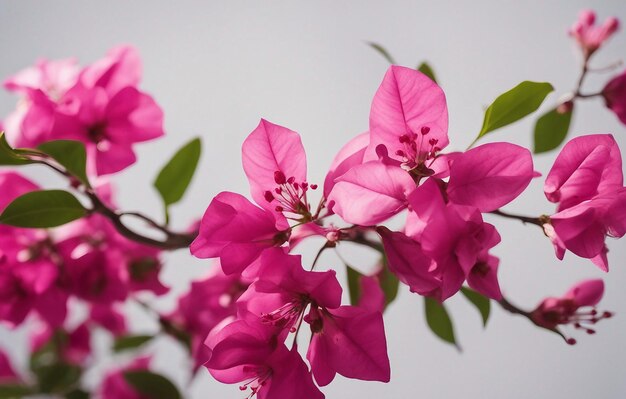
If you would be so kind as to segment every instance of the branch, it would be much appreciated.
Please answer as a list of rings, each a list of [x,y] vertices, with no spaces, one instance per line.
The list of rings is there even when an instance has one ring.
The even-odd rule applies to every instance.
[[[507,218],[521,220],[524,224],[528,223],[536,225],[542,228],[546,221],[544,216],[540,217],[531,217],[512,214],[504,212],[498,209],[489,213]]]
[[[536,322],[532,317],[531,313],[523,310],[512,304],[505,298],[503,297],[500,301],[496,301],[502,308],[510,313],[522,316],[526,318],[532,322],[532,323],[541,328],[552,332],[560,336],[566,343],[571,344],[571,341],[557,328],[549,328],[541,325]]]

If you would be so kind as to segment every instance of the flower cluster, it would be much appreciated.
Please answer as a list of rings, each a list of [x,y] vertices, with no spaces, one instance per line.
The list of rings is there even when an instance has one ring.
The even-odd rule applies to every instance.
[[[263,119],[242,144],[243,169],[249,182],[251,199],[235,192],[221,192],[213,198],[200,221],[181,234],[169,228],[169,206],[180,200],[195,171],[201,145],[197,139],[181,149],[160,172],[154,184],[165,203],[164,224],[141,213],[119,211],[109,178],[135,162],[134,144],[163,136],[163,113],[152,97],[140,90],[141,63],[134,47],[122,46],[111,49],[104,58],[82,68],[73,60],[43,60],[4,81],[5,88],[21,96],[17,107],[1,124],[0,165],[35,164],[48,167],[67,179],[68,191],[45,190],[14,170],[0,170],[0,320],[12,329],[33,318],[29,349],[32,378],[17,371],[0,348],[0,385],[27,394],[57,394],[66,398],[90,396],[80,379],[92,359],[92,332],[103,327],[114,337],[114,350],[136,349],[161,334],[175,339],[188,351],[192,377],[204,366],[217,381],[238,385],[243,394],[261,399],[324,398],[321,388],[331,383],[337,375],[358,380],[388,382],[392,376],[382,312],[396,295],[399,283],[425,300],[429,327],[442,338],[428,314],[434,307],[447,318],[444,302],[461,291],[482,312],[491,300],[512,313],[524,316],[537,326],[560,334],[571,345],[577,341],[560,332],[566,325],[593,335],[596,323],[614,314],[595,309],[605,291],[602,280],[586,280],[574,286],[562,297],[545,297],[533,311],[520,310],[506,299],[498,277],[500,260],[493,251],[502,239],[497,227],[485,221],[486,214],[516,219],[541,227],[561,261],[567,250],[609,272],[606,239],[626,236],[626,199],[621,152],[612,134],[581,135],[564,145],[544,181],[544,194],[557,210],[537,217],[520,216],[503,211],[538,177],[530,150],[508,142],[493,142],[459,151],[449,151],[448,112],[445,94],[432,77],[417,70],[391,65],[372,99],[368,130],[346,143],[333,160],[321,186],[308,180],[306,154],[299,133]],[[594,12],[584,11],[570,33],[581,49],[585,63],[577,88],[570,98],[540,118],[537,125],[558,129],[553,135],[566,137],[575,99],[599,97],[626,124],[626,72],[612,78],[602,91],[594,94],[580,93],[590,57],[618,30],[619,22],[613,18],[596,27]],[[150,355],[136,354],[130,363],[108,372],[95,392],[104,399],[120,398],[181,397],[172,383],[151,371]],[[138,295],[165,296],[170,290],[160,281],[164,250],[187,249],[197,258],[214,259],[209,275],[192,282],[171,311],[161,312]],[[552,88],[548,83],[525,82],[501,96],[488,108],[479,138],[535,111]],[[349,266],[337,251],[348,272],[348,286],[339,283],[336,264],[321,260],[326,249],[342,249],[346,242],[378,251],[377,267],[364,275]],[[131,299],[155,317],[158,330],[147,335],[132,335],[122,308]],[[323,244],[312,262],[300,254],[301,244],[323,239]],[[124,224],[129,215],[144,221],[161,239]],[[550,136],[542,151],[560,146]]]
[[[317,208],[311,206],[310,195],[317,187],[306,180],[306,155],[296,132],[263,120],[243,143],[243,164],[256,205],[237,193],[222,192],[213,199],[202,220],[199,235],[190,249],[199,258],[218,258],[226,275],[243,275],[253,282],[237,301],[237,318],[212,330],[206,342],[210,355],[205,365],[216,379],[227,383],[244,382],[241,388],[262,397],[320,397],[310,375],[320,387],[329,384],[336,373],[363,380],[388,381],[389,369],[380,307],[341,306],[341,288],[333,271],[305,271],[300,256],[292,254],[295,246],[311,234],[326,237],[325,247],[335,247],[343,241],[358,241],[374,230],[380,236],[389,268],[412,292],[443,301],[459,292],[464,283],[485,296],[497,300],[503,299],[497,277],[499,259],[489,252],[501,239],[495,227],[483,220],[483,213],[493,212],[517,198],[537,175],[528,149],[509,143],[490,143],[462,152],[442,153],[448,143],[448,116],[444,92],[429,78],[413,69],[391,66],[372,102],[369,132],[356,137],[338,153],[325,180],[323,196]],[[624,236],[624,191],[619,150],[610,134],[576,138],[563,149],[546,181],[546,194],[552,202],[559,202],[559,212],[541,220],[560,257],[565,248],[606,266],[604,235]],[[306,355],[311,371],[304,365],[297,349],[297,335],[303,323],[308,323],[311,337]],[[403,231],[393,231],[383,225],[390,218],[407,209]],[[336,213],[350,227],[325,226],[325,220]],[[285,344],[290,333],[296,333],[290,350]],[[587,242],[592,235],[594,248]]]
[[[137,50],[127,45],[110,49],[106,57],[80,69],[74,59],[50,61],[42,59],[34,66],[21,71],[4,82],[5,88],[20,95],[21,99],[17,109],[5,119],[3,128],[13,145],[34,148],[43,142],[62,139],[78,140],[84,143],[88,152],[89,168],[93,175],[105,175],[121,171],[135,162],[136,157],[132,147],[134,143],[155,139],[163,135],[163,112],[150,95],[139,90],[138,85],[143,71]]]

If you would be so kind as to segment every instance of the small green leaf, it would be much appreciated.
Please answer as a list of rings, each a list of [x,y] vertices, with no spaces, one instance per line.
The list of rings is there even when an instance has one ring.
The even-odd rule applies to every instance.
[[[491,307],[490,304],[490,299],[482,295],[475,291],[465,287],[462,287],[461,290],[462,294],[475,306],[480,313],[483,321],[483,326],[486,327],[490,314]]]
[[[113,346],[113,352],[119,352],[130,349],[135,349],[145,344],[155,337],[151,335],[125,335],[127,336],[122,336],[116,339]]]
[[[534,153],[543,153],[557,148],[565,139],[568,133],[572,115],[573,107],[563,112],[559,112],[558,108],[554,108],[539,118],[535,126],[534,135]]]
[[[61,190],[41,190],[27,193],[17,198],[7,206],[0,216],[0,224],[4,224],[19,227],[41,228],[56,227],[80,218],[86,215],[86,210],[74,196],[68,192]]]
[[[422,73],[429,77],[433,82],[437,83],[437,82],[434,71],[433,70],[429,64],[425,62],[423,62],[418,66],[417,70]]]
[[[454,345],[460,350],[459,346],[457,345],[452,322],[445,308],[445,306],[434,299],[425,296],[425,312],[427,323],[433,333],[444,341]]]
[[[152,399],[180,399],[181,396],[176,386],[168,379],[162,375],[146,371],[126,371],[124,375],[125,380],[131,385],[140,393],[149,397]]]
[[[0,399],[15,399],[22,398],[26,396],[34,394],[32,388],[23,385],[13,384],[0,384]]]
[[[485,113],[483,125],[477,139],[492,131],[517,121],[538,109],[547,95],[554,90],[552,85],[544,82],[543,83],[527,81],[524,81],[512,89],[501,95],[489,106]]]
[[[351,306],[357,306],[359,302],[361,295],[361,284],[360,279],[363,275],[351,267],[347,265],[346,266],[348,283],[348,287],[350,299]]]
[[[154,185],[160,194],[166,207],[179,201],[183,196],[194,175],[201,153],[201,142],[199,138],[195,138],[179,150],[172,158],[162,169],[155,180]]]
[[[40,391],[45,393],[62,392],[67,391],[67,389],[74,386],[79,380],[82,373],[80,367],[64,363],[57,363],[45,366],[42,366],[35,370]]]
[[[38,146],[38,149],[50,156],[63,166],[70,173],[80,180],[84,185],[89,186],[89,183],[86,172],[86,163],[87,157],[84,144],[78,141],[68,140],[57,140],[55,141],[49,141]]]
[[[387,306],[394,301],[397,296],[399,288],[399,281],[395,274],[390,271],[388,265],[387,258],[383,257],[382,261],[383,265],[383,269],[378,275],[380,282],[380,284],[385,296],[385,306]]]
[[[0,165],[7,166],[9,165],[12,166],[22,165],[34,163],[25,157],[18,151],[13,149],[9,144],[6,139],[4,132],[0,132]]]
[[[396,64],[395,60],[393,58],[387,50],[381,45],[377,43],[373,42],[367,42],[367,44],[375,50],[381,55],[391,64]]]
[[[86,391],[81,389],[75,389],[65,395],[65,399],[88,399],[90,398],[90,394]]]

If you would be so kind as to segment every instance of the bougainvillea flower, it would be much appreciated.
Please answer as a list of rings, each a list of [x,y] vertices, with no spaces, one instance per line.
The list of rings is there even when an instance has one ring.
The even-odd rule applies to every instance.
[[[130,385],[126,380],[124,373],[128,371],[145,371],[149,370],[151,358],[149,357],[140,357],[133,360],[130,364],[125,366],[122,368],[111,371],[106,374],[100,386],[99,395],[102,399],[149,399],[149,396],[141,394]]]
[[[275,213],[256,206],[244,197],[238,194],[227,192],[222,192],[213,199],[203,216],[198,236],[191,245],[191,253],[198,258],[209,258],[220,257],[221,266],[226,274],[240,273],[257,259],[262,252],[266,249],[282,245],[289,237],[287,220],[281,215],[275,217]]]
[[[177,327],[189,334],[191,338],[192,355],[194,359],[194,371],[209,359],[208,349],[204,344],[205,339],[211,330],[224,320],[236,315],[236,301],[247,288],[249,283],[236,274],[230,275],[225,275],[217,261],[210,275],[203,279],[192,282],[189,291],[179,298],[176,310],[165,317]]]
[[[581,257],[590,259],[604,271],[608,271],[608,261],[606,255],[605,236],[620,238],[626,234],[626,188],[621,188],[620,190],[597,196],[589,200],[550,216],[549,223],[544,224],[544,230],[553,243],[558,258],[562,260],[566,249]]]
[[[563,210],[600,195],[615,191],[623,186],[622,160],[620,150],[612,135],[605,134],[580,136],[569,141],[563,148],[556,159],[554,164],[547,176],[544,186],[544,191],[547,198],[552,202],[558,203],[558,211]]]
[[[57,282],[59,276],[58,267],[53,260],[53,244],[47,232],[42,229],[26,229],[0,225],[0,319],[14,326],[21,324],[32,309],[45,320],[54,325],[59,325],[65,318],[67,297],[58,289]],[[35,184],[17,173],[3,170],[0,174],[0,213],[14,198],[39,188]]]
[[[603,24],[599,26],[595,26],[596,18],[596,13],[592,10],[584,10],[580,12],[578,21],[570,28],[569,33],[579,44],[586,58],[592,54],[619,29],[619,21],[613,17],[607,18]]]
[[[329,203],[332,203],[332,211],[340,216],[345,222],[362,225],[375,225],[388,219],[407,207],[407,196],[415,187],[415,183],[409,174],[397,166],[387,165],[378,161],[370,161],[363,164],[353,167],[341,176],[335,179],[335,184],[329,198]]]
[[[324,308],[336,308],[340,307],[342,289],[338,281],[334,270],[322,272],[305,271],[301,265],[301,256],[288,255],[279,249],[265,251],[260,260],[262,271],[257,279],[239,299],[238,304],[241,316],[252,322],[258,320],[265,324],[276,327],[278,332],[291,329],[309,304],[313,303]]]
[[[566,294],[561,297],[551,297],[544,299],[536,309],[531,314],[531,319],[539,325],[548,328],[553,329],[560,325],[572,325],[577,329],[581,329],[590,334],[596,333],[591,327],[602,319],[612,317],[612,312],[598,312],[595,308],[603,296],[604,290],[604,284],[602,280],[597,279],[595,280],[586,280],[579,283],[572,287]],[[577,342],[571,338],[566,341],[571,344]],[[581,310],[580,308],[593,308]]]
[[[66,276],[66,289],[73,295],[86,301],[101,304],[108,304],[126,299],[128,292],[129,273],[125,266],[123,253],[115,249],[89,249],[81,243],[81,237],[65,240],[57,245],[63,259]]]
[[[445,95],[440,87],[424,74],[413,69],[397,66],[390,66],[373,100],[370,115],[370,142],[368,148],[368,160],[375,159],[378,145],[385,145],[390,157],[401,162],[404,170],[415,170],[421,173],[429,166],[425,163],[431,160],[435,154],[448,145],[448,115]]]
[[[385,251],[388,261],[389,269],[398,277],[400,281],[409,286],[410,290],[420,295],[428,296],[433,295],[436,290],[440,288],[441,284],[440,280],[433,271],[433,261],[424,253],[420,244],[404,234],[399,232],[393,232],[386,228],[381,226],[377,230],[381,236]]]
[[[22,106],[5,123],[11,141],[16,145],[35,146],[49,140],[70,139],[82,141],[86,146],[88,157],[88,169],[91,174],[103,175],[117,172],[133,164],[136,159],[133,144],[154,139],[163,135],[163,112],[151,97],[137,88],[141,72],[141,64],[136,50],[128,46],[120,46],[109,51],[106,57],[83,69],[72,86],[67,86],[72,79],[68,78],[70,66],[61,62],[57,68],[62,70],[48,75],[56,79],[53,100],[47,93],[53,89],[40,88],[28,91],[26,107]],[[15,89],[32,85],[43,78],[24,78],[20,75],[6,83]]]
[[[531,181],[534,175],[532,156],[527,149],[513,144],[501,142],[482,145],[455,156],[450,166],[450,178],[446,190],[449,200],[457,204],[474,206],[482,212],[489,212],[507,204],[521,194]]]
[[[307,182],[306,175],[307,170],[306,155],[300,137],[296,132],[262,119],[256,129],[247,137],[242,146],[242,157],[243,167],[250,184],[252,196],[256,203],[269,210],[296,220],[308,221],[312,218],[310,205],[307,196],[309,189],[316,189],[318,185],[311,185]]]
[[[17,382],[21,379],[16,372],[11,364],[10,360],[8,356],[2,348],[0,348],[0,384]]]
[[[626,69],[623,72],[610,80],[602,90],[602,94],[605,100],[606,106],[613,111],[620,121],[624,124],[626,124]]]
[[[466,278],[468,285],[475,290],[487,297],[497,300],[502,300],[502,295],[497,277],[497,275],[499,264],[499,258],[485,252],[479,256],[475,265],[471,269]]]
[[[125,315],[113,304],[107,304],[91,303],[89,317],[90,322],[107,330],[115,336],[122,336],[128,332]]]
[[[206,344],[210,349],[210,358],[205,365],[214,378],[223,383],[241,383],[240,390],[245,391],[250,390],[249,398],[255,395],[260,399],[287,398],[304,398],[323,399],[324,396],[315,385],[308,369],[296,349],[288,350],[284,344],[277,342],[272,329],[262,324],[249,325],[245,320],[238,320],[212,332],[206,340]]]
[[[307,317],[307,321],[311,324],[311,330],[313,334],[307,354],[315,380],[321,386],[327,385],[333,380],[336,372],[346,377],[363,380],[388,382],[390,378],[390,368],[387,350],[382,314],[376,311],[372,312],[359,307],[349,306],[342,306],[336,309],[326,309],[313,307]]]
[[[4,83],[4,87],[11,91],[19,93],[23,96],[20,100],[17,107],[3,122],[3,127],[9,140],[14,146],[23,147],[32,147],[48,139],[54,120],[54,111],[65,92],[75,84],[78,77],[79,69],[75,59],[56,60],[50,61],[44,59],[8,78]]]
[[[480,211],[476,207],[458,205],[451,202],[445,203],[439,179],[430,178],[409,196],[410,210],[406,231],[410,238],[419,242],[420,252],[432,263],[427,266],[427,260],[422,260],[422,270],[427,267],[428,273],[440,280],[440,288],[430,293],[415,291],[423,295],[433,296],[442,301],[458,292],[466,278],[473,273],[484,272],[486,277],[488,271],[495,272],[489,274],[490,279],[495,278],[496,267],[485,268],[485,262],[489,259],[487,251],[499,243],[500,237],[495,227],[483,221]],[[493,288],[484,293],[489,295],[500,291],[494,287],[494,280],[487,284]],[[408,248],[417,248],[408,240],[404,240]],[[472,280],[479,275],[474,274]]]

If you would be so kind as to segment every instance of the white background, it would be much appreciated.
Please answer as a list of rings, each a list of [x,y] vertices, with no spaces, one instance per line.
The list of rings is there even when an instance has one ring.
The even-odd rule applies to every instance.
[[[139,48],[144,61],[143,89],[151,93],[165,110],[167,136],[159,141],[137,146],[140,162],[115,178],[123,208],[159,216],[162,206],[150,183],[158,169],[177,147],[197,135],[203,136],[203,158],[190,191],[172,213],[176,227],[182,228],[202,213],[214,195],[223,190],[249,193],[240,159],[240,144],[262,116],[301,133],[309,161],[309,181],[321,183],[334,153],[354,135],[367,129],[370,101],[387,68],[386,61],[363,43],[370,40],[384,44],[402,65],[413,66],[428,59],[447,95],[450,117],[451,150],[463,150],[481,127],[483,108],[497,96],[523,80],[549,81],[557,88],[541,109],[546,110],[575,85],[580,60],[566,32],[583,6],[598,9],[600,21],[612,14],[626,20],[624,1],[474,1],[470,2],[396,1],[300,1],[238,2],[68,1],[41,1],[0,2],[0,77],[5,77],[43,57],[56,58],[75,56],[85,64],[100,57],[113,45],[130,42]],[[495,251],[501,257],[500,282],[506,296],[521,307],[533,308],[543,296],[560,295],[581,278],[605,278],[607,291],[601,307],[617,312],[617,317],[599,324],[596,336],[575,335],[580,344],[570,347],[553,334],[537,329],[526,320],[495,309],[484,332],[478,314],[460,297],[449,302],[463,354],[436,339],[425,326],[421,299],[404,288],[385,316],[392,375],[391,384],[351,381],[340,377],[323,391],[332,399],[373,398],[626,398],[626,336],[626,252],[624,242],[609,241],[611,273],[605,275],[589,262],[568,254],[564,262],[556,261],[550,244],[536,227],[488,217],[500,230],[503,240]],[[570,135],[613,132],[622,148],[626,149],[626,130],[598,99],[582,102],[575,113]],[[168,256],[164,279],[173,286],[173,295],[159,302],[163,309],[172,309],[174,295],[184,291],[192,277],[204,275],[211,266],[209,261],[197,261],[183,250]],[[188,377],[183,351],[168,338],[161,338],[146,349],[157,349],[155,367],[184,386]],[[194,384],[184,390],[193,398],[242,398],[236,386],[219,385],[202,369]],[[542,195],[542,179],[537,179],[525,194],[505,209],[523,214],[536,215],[554,210]],[[23,329],[13,332],[0,328],[0,345],[9,350],[19,367],[25,368],[26,337]],[[488,140],[508,140],[530,147],[533,117],[490,135]],[[626,56],[626,32],[620,32],[592,62],[599,68]],[[156,325],[131,306],[132,324],[137,331],[153,331]],[[30,176],[49,188],[62,183],[38,169],[29,169]],[[611,74],[600,74],[589,78],[586,91],[598,91]],[[12,111],[16,98],[4,92],[0,96],[0,114]],[[536,169],[546,174],[556,154],[537,156]],[[322,266],[342,266],[330,253],[322,258]],[[369,254],[350,258],[364,265],[373,263]],[[102,361],[90,376],[91,384],[97,383]],[[99,353],[108,343],[106,336],[100,335]]]

